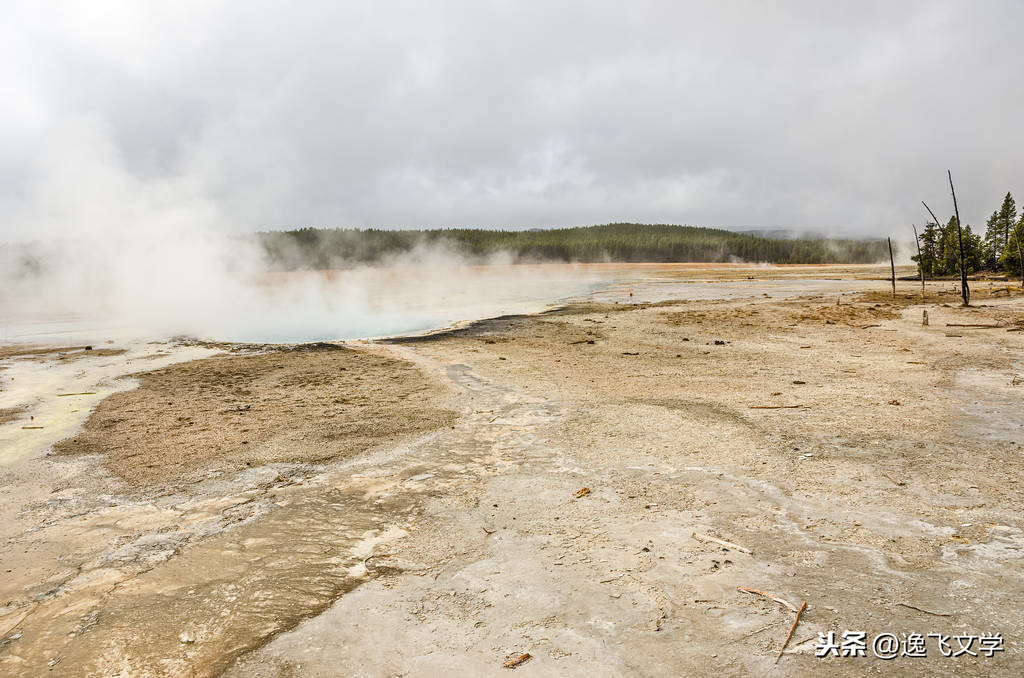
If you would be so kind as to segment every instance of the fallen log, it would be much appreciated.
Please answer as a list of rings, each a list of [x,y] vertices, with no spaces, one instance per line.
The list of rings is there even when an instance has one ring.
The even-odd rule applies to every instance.
[[[968,323],[964,324],[960,323],[946,323],[947,327],[976,328],[1000,328],[1004,325],[989,323]]]

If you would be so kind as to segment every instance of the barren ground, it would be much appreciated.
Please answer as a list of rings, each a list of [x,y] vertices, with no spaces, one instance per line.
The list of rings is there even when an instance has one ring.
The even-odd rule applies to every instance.
[[[504,675],[506,659],[531,654],[515,671],[532,676],[720,675],[1021,675],[1024,671],[1022,476],[1024,331],[1024,299],[1018,289],[978,282],[973,308],[959,308],[948,283],[933,284],[924,302],[909,282],[895,300],[879,282],[874,292],[767,298],[645,304],[576,304],[545,314],[494,319],[425,337],[314,350],[243,353],[176,365],[141,375],[138,388],[104,399],[80,433],[49,454],[0,467],[5,520],[0,549],[0,672],[11,675],[207,676]],[[1005,651],[993,657],[942,657],[931,640],[926,659],[816,659],[812,648],[819,632],[1003,634]],[[779,663],[774,663],[794,617],[783,605],[736,589],[754,587],[807,607]],[[698,540],[693,533],[715,536],[743,549]]]

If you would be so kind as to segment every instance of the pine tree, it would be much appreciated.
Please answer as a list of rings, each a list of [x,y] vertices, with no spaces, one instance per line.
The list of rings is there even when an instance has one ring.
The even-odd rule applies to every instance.
[[[940,274],[937,265],[938,253],[938,247],[941,236],[940,229],[936,223],[929,221],[925,226],[921,235],[921,250],[922,266],[926,276],[930,278]]]
[[[965,225],[963,233],[964,261],[968,274],[985,268],[985,248],[983,240],[981,236],[972,232],[970,225]]]
[[[1001,253],[1009,245],[1010,235],[1017,223],[1017,209],[1013,197],[1009,191],[1005,197],[998,213],[998,225],[1001,230],[1003,238]]]
[[[1001,227],[999,211],[994,211],[988,219],[986,223],[986,230],[984,238],[986,268],[992,270],[996,270],[1002,253],[1005,248],[1004,238]]]
[[[941,229],[941,237],[938,248],[938,259],[939,275],[947,276],[955,274],[959,272],[959,246],[958,231],[955,217],[951,217],[947,224]]]
[[[1007,271],[1010,275],[1015,275],[1021,271],[1020,254],[1024,247],[1024,213],[1022,213],[1011,234],[1007,245],[1004,249],[1000,260],[1003,270]]]

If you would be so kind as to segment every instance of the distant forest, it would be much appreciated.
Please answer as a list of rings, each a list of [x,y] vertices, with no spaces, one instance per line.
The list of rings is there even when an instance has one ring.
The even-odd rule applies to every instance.
[[[1020,256],[1024,243],[1024,212],[1018,217],[1015,200],[1008,191],[1001,205],[988,219],[984,236],[974,233],[968,224],[963,229],[963,240],[965,267],[968,273],[982,271],[1001,272],[1016,275],[1021,272]],[[951,217],[946,224],[927,223],[920,235],[921,255],[912,257],[926,277],[938,277],[959,275],[958,231],[955,217]]]
[[[304,228],[287,231],[261,232],[258,236],[273,267],[283,269],[310,268],[315,269],[332,268],[354,263],[379,263],[410,252],[421,246],[442,246],[473,260],[482,260],[499,253],[510,253],[516,262],[553,261],[600,262],[725,262],[738,261],[783,264],[871,263],[888,259],[888,249],[885,240],[861,240],[814,238],[775,239],[717,229],[686,226],[618,223],[585,227],[519,231],[476,229],[387,230],[373,229],[326,229]]]

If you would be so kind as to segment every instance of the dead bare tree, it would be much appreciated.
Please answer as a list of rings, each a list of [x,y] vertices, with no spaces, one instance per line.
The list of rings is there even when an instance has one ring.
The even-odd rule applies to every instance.
[[[969,306],[970,292],[968,285],[963,242],[962,229],[960,220],[955,192],[951,176],[951,171],[947,170],[954,207],[954,211],[957,224],[958,234],[959,255],[961,279],[963,304],[965,306]]]
[[[897,297],[896,296],[896,280],[895,273],[893,252],[892,248],[891,239],[887,237],[887,239],[890,257],[891,271],[891,277],[893,298]]]
[[[962,288],[962,293],[965,305],[968,305],[969,295],[969,291],[966,287],[966,272],[963,265],[962,236],[960,242],[960,265]],[[941,228],[941,223],[927,204],[923,200],[922,203],[932,218],[934,223]],[[959,232],[959,221],[957,218],[958,228],[958,234]]]
[[[916,224],[912,224],[915,236],[915,241],[917,246],[918,256],[918,264],[921,282],[921,289],[922,299],[924,298],[925,294],[924,263],[920,246],[920,240],[916,228]]]

